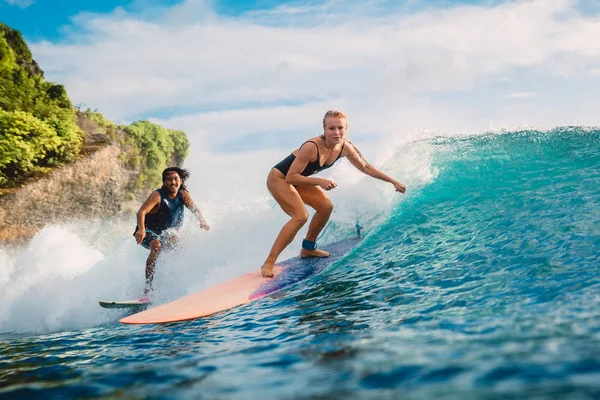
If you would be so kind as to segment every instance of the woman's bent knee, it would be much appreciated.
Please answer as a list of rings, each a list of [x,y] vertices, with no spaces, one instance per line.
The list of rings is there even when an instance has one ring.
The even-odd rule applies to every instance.
[[[316,210],[318,212],[324,214],[330,214],[332,213],[334,208],[334,204],[330,201],[326,201],[328,202],[324,202],[317,207]]]
[[[306,212],[296,214],[292,216],[292,220],[293,222],[301,227],[301,226],[305,225],[308,220],[309,216],[308,217],[308,212],[304,211]]]

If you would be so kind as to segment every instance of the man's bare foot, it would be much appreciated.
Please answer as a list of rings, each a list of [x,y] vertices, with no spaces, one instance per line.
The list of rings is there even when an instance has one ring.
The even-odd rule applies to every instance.
[[[322,250],[314,249],[316,250],[311,250],[301,249],[300,255],[302,258],[315,257],[325,258],[330,256],[330,253],[327,252]]]
[[[273,271],[274,267],[274,263],[266,262],[265,263],[261,268],[261,270],[263,277],[273,277],[274,275]]]

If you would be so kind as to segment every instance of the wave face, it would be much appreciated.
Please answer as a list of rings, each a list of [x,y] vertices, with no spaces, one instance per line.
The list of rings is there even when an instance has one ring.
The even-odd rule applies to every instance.
[[[322,242],[331,242],[351,236],[357,219],[365,226],[366,238],[346,256],[304,283],[232,311],[201,320],[158,327],[122,327],[115,322],[120,315],[93,306],[98,296],[133,294],[140,288],[144,254],[132,244],[121,244],[131,227],[115,223],[105,230],[89,228],[90,222],[75,226],[48,227],[24,251],[0,253],[0,260],[8,266],[0,277],[3,300],[0,316],[5,339],[0,344],[1,384],[5,393],[24,395],[37,392],[64,397],[148,396],[191,397],[200,393],[209,398],[375,397],[432,398],[555,397],[592,398],[600,394],[600,250],[600,131],[573,127],[546,132],[527,131],[466,137],[426,139],[401,146],[388,158],[384,169],[405,176],[410,189],[401,201],[386,185],[362,178],[344,164],[331,172],[341,186],[333,196],[337,209]],[[208,198],[207,207],[218,217],[213,236],[203,236],[189,223],[178,259],[156,276],[163,301],[212,285],[258,266],[285,218],[263,192],[235,192],[228,202],[218,201],[222,192]],[[67,245],[70,251],[59,259],[55,248]],[[284,255],[296,255],[300,237]],[[197,261],[212,267],[197,268]]]

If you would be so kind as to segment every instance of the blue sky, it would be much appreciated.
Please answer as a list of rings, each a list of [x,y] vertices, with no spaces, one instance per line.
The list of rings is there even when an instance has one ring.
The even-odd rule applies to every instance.
[[[182,0],[127,1],[115,0],[75,1],[23,0],[0,0],[0,11],[1,21],[22,32],[22,34],[30,40],[61,40],[65,32],[65,28],[71,24],[73,17],[81,13],[91,13],[100,14],[113,12],[117,8],[121,8],[128,12],[137,13],[142,13],[146,10],[160,6],[167,7],[182,3]],[[223,15],[238,16],[250,11],[270,9],[277,6],[298,4],[298,1],[275,0],[216,0],[211,2],[216,12]],[[439,6],[450,6],[457,3],[475,4],[480,3],[490,3],[490,1],[483,2],[475,0],[456,1],[430,0],[429,3],[435,3]],[[417,7],[419,2],[412,2],[411,8]]]
[[[0,0],[0,20],[14,28],[20,30],[24,36],[31,40],[45,39],[50,40],[60,40],[64,33],[64,28],[69,26],[73,17],[81,13],[93,13],[100,14],[113,12],[117,7],[133,13],[142,13],[146,10],[160,6],[167,7],[181,3],[181,0],[124,1],[120,0],[101,0],[79,1],[66,0],[62,1],[38,0]],[[267,9],[280,4],[291,3],[285,1],[263,0],[227,0],[213,2],[219,13],[226,15],[239,15],[254,9]]]
[[[70,25],[72,17],[82,13],[110,13],[116,8],[122,8],[127,11],[135,13],[159,6],[167,7],[182,3],[184,0],[141,0],[133,1],[111,0],[101,0],[79,1],[65,0],[60,2],[45,0],[0,0],[0,20],[19,30],[30,40],[46,39],[51,40],[60,40],[64,32],[64,28]],[[299,4],[297,0],[292,1],[286,0],[214,0],[210,2],[218,13],[224,15],[240,15],[253,10],[266,10],[277,6]],[[502,3],[497,0],[464,0],[460,1],[444,0],[430,0],[425,3],[431,6],[448,8],[460,4],[471,4],[488,5]],[[388,1],[384,3],[387,9],[401,5],[406,9],[413,10],[424,7],[423,1]],[[593,0],[579,0],[576,5],[581,10],[588,13],[597,13],[600,9],[600,2]]]
[[[428,1],[418,0],[240,1],[174,0],[120,2],[115,0],[67,2],[32,0],[0,0],[0,20],[22,32],[47,79],[64,84],[73,102],[100,111],[115,122],[125,123],[144,118],[186,131],[199,145],[221,151],[259,148],[263,146],[290,146],[318,127],[321,116],[330,107],[350,112],[354,140],[373,140],[391,136],[402,141],[434,133],[451,134],[530,127],[551,128],[560,125],[598,125],[600,78],[600,35],[599,2],[588,0],[542,0]]]

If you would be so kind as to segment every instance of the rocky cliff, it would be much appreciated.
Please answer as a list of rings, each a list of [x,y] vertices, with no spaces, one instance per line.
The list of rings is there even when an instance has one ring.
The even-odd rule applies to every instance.
[[[132,172],[125,170],[119,160],[120,149],[116,146],[110,145],[81,160],[53,171],[50,175],[30,184],[24,186],[16,192],[0,197],[0,242],[17,244],[25,242],[40,229],[49,224],[81,218],[103,217],[128,211],[124,197],[125,183]]]

